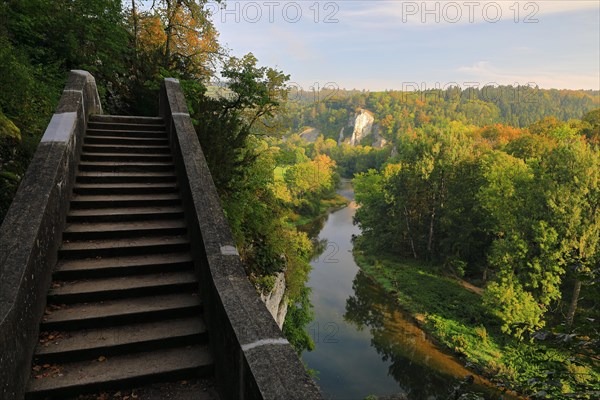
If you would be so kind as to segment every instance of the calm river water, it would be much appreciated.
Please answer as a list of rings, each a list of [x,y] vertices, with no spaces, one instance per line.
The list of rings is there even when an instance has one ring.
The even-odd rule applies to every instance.
[[[317,382],[326,398],[337,399],[363,399],[368,395],[405,397],[411,400],[448,399],[456,385],[466,376],[470,374],[456,359],[437,348],[399,307],[395,301],[361,272],[353,259],[351,237],[360,233],[359,229],[351,222],[357,205],[352,203],[347,207],[329,214],[318,236],[324,247],[323,253],[311,263],[313,267],[308,284],[312,289],[311,300],[314,307],[315,319],[308,328],[316,346],[312,352],[304,352],[302,358],[309,368],[318,371]],[[498,399],[500,394],[480,384],[481,380],[477,377],[474,384],[469,386],[469,390],[480,393],[487,399]],[[343,195],[353,200],[353,192],[349,183],[345,183],[339,192]]]

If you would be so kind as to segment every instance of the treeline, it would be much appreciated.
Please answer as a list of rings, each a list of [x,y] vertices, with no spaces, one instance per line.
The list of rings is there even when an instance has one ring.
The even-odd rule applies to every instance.
[[[375,121],[379,128],[379,132],[386,140],[395,142],[399,135],[429,125],[443,125],[453,121],[458,121],[466,125],[485,126],[499,123],[516,127],[526,127],[546,117],[553,117],[563,121],[582,118],[584,113],[600,106],[600,93],[597,91],[542,89],[530,86],[488,86],[481,88],[470,88],[462,89],[456,85],[443,90],[437,89],[411,92],[393,91],[378,92],[350,91],[328,87],[318,91],[291,91],[289,126],[293,132],[299,132],[304,127],[310,126],[320,129],[326,137],[337,140],[341,128],[347,125],[357,109],[364,108],[374,113]]]
[[[261,291],[275,273],[284,271],[288,280],[288,299],[291,309],[283,329],[299,352],[311,344],[304,327],[310,318],[310,306],[304,285],[310,266],[311,242],[290,221],[293,211],[289,203],[278,198],[273,172],[276,166],[276,157],[270,150],[269,138],[278,136],[279,130],[276,123],[287,94],[286,83],[289,77],[280,71],[258,65],[258,61],[251,53],[241,58],[231,57],[218,41],[218,34],[205,7],[206,1],[158,0],[154,2],[107,0],[14,0],[0,3],[0,221],[4,216],[25,170],[57,103],[70,69],[86,69],[96,78],[105,114],[157,115],[158,91],[165,76],[179,78],[186,95],[191,115],[249,276]],[[221,96],[206,89],[217,74],[226,81],[227,95]]]

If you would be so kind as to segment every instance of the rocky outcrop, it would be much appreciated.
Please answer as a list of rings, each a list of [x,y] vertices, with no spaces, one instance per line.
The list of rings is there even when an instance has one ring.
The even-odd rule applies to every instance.
[[[275,282],[271,291],[265,294],[263,293],[260,294],[261,299],[264,303],[281,330],[287,313],[287,296],[285,295],[286,285],[285,275],[284,272],[279,272],[275,278]]]
[[[386,139],[378,135],[375,138],[375,140],[372,145],[372,147],[377,148],[381,148],[385,147],[387,143],[388,143]]]
[[[388,142],[388,141],[379,134],[379,128],[377,124],[373,124],[373,142],[371,146],[375,148],[380,148],[380,149],[386,146]]]
[[[338,139],[338,147],[339,145],[340,147],[344,140],[344,128],[343,126],[340,130],[340,133]]]
[[[353,127],[354,127],[352,135],[350,139],[350,144],[353,146],[358,145],[362,139],[370,135],[371,135],[373,126],[374,119],[372,114],[368,110],[361,109],[356,115],[354,119]]]
[[[318,129],[311,127],[307,127],[307,128],[303,130],[300,134],[301,137],[306,141],[313,144],[321,133]]]
[[[378,126],[374,122],[373,114],[369,111],[361,108],[354,116],[349,118],[347,127],[343,127],[341,128],[338,140],[338,144],[347,143],[353,146],[359,145],[367,137],[371,137],[367,144],[377,148],[383,148],[387,143],[386,139],[380,136],[378,132]],[[348,137],[344,137],[344,133],[347,128],[352,129],[352,134]]]

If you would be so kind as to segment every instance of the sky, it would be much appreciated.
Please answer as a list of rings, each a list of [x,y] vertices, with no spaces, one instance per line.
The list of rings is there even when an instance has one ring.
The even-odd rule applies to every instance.
[[[277,68],[288,74],[296,87],[311,91],[322,87],[372,90],[410,90],[452,86],[481,87],[487,84],[515,84],[564,89],[600,89],[600,0],[570,1],[412,1],[390,0],[287,1],[269,0],[264,1],[228,0],[224,6],[211,2],[207,6],[213,14],[213,20],[220,34],[220,42],[238,57],[251,52],[259,59],[259,64]]]

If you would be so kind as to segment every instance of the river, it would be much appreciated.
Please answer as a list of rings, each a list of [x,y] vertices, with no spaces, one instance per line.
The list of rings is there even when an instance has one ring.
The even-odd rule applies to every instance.
[[[367,395],[387,396],[400,399],[421,400],[448,399],[454,389],[470,372],[454,357],[436,347],[391,297],[360,271],[352,255],[352,235],[359,235],[360,229],[351,223],[357,206],[353,202],[346,207],[329,214],[317,237],[325,249],[320,256],[311,262],[313,268],[307,285],[312,288],[311,301],[314,307],[315,319],[307,328],[315,343],[315,349],[311,352],[304,352],[302,358],[309,368],[318,371],[316,380],[327,399],[364,399]],[[498,398],[500,393],[483,385],[481,378],[476,377],[474,383],[468,386],[468,390],[479,393],[486,399]],[[339,193],[353,200],[353,192],[349,182],[344,182]]]

